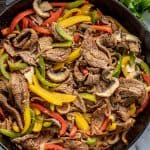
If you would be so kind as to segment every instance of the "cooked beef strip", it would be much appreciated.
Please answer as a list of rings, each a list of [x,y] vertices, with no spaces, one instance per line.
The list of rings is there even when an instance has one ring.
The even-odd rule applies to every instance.
[[[19,127],[21,128],[19,129],[23,129],[23,125],[20,114],[19,115],[18,111],[7,103],[7,98],[2,94],[0,94],[0,103],[3,108],[7,110],[10,114],[11,115],[13,115],[11,116],[15,118],[17,122]]]
[[[88,145],[80,141],[74,140],[68,140],[64,141],[64,148],[67,150],[89,150]]]
[[[29,95],[28,86],[25,79],[23,75],[15,73],[12,73],[11,76],[10,81],[10,85],[12,89],[12,91],[15,101],[16,104],[18,109],[23,113],[24,112],[24,108],[25,108],[28,103],[29,105]]]
[[[3,81],[0,81],[0,93],[5,92],[7,92],[8,91],[7,82]]]
[[[50,61],[57,62],[61,62],[65,61],[71,52],[71,49],[69,48],[53,48],[55,49],[50,49],[44,52],[42,55],[45,59]]]
[[[12,122],[13,124],[12,119],[10,116],[8,118],[4,118],[6,119],[2,122],[0,122],[0,128],[10,130],[12,129]]]
[[[30,28],[25,28],[27,29],[23,29],[19,35],[17,37],[13,39],[13,46],[17,48],[24,49],[22,50],[30,49],[38,40],[38,36],[36,32],[32,29]]]
[[[99,74],[89,74],[85,82],[84,81],[84,85],[94,86],[92,85],[97,84],[98,84],[100,80],[100,78]]]

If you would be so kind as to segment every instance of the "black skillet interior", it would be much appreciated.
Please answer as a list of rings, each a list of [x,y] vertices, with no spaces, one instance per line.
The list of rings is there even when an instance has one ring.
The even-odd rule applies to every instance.
[[[124,26],[128,29],[128,31],[135,35],[139,37],[142,42],[142,52],[146,59],[149,64],[150,64],[150,32],[147,31],[144,27],[125,7],[114,0],[91,0],[91,2],[97,7],[101,9],[104,14],[109,15],[115,18]],[[113,150],[121,150],[129,148],[136,140],[147,126],[147,125],[150,121],[150,107],[138,116],[135,126],[130,130],[127,136],[129,141],[129,143],[127,146],[120,142],[118,144],[114,145]],[[32,7],[32,4],[33,0],[17,0],[9,6],[6,7],[4,11],[0,14],[0,29],[8,26],[13,17],[19,12],[26,9],[27,8]],[[16,148],[10,143],[8,139],[3,138],[2,142],[8,149],[12,150],[16,150]],[[0,35],[0,38],[2,38],[2,35]],[[61,0],[57,0],[57,1],[61,1],[62,2]]]

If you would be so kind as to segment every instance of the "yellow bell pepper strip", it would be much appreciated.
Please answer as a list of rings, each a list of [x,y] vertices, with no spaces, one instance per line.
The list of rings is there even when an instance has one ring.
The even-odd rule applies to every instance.
[[[40,115],[41,113],[38,109],[34,109],[35,115]]]
[[[121,72],[121,69],[122,57],[118,52],[117,54],[119,58],[118,62],[115,69],[113,71],[112,75],[113,77],[117,77],[118,78]]]
[[[79,96],[84,99],[92,102],[96,102],[96,96],[92,94],[86,93],[79,93]]]
[[[24,115],[24,127],[22,131],[22,134],[25,134],[28,130],[30,126],[31,122],[31,118],[30,107],[28,104],[25,108],[24,113],[23,117]]]
[[[24,69],[28,66],[26,63],[17,62],[15,63],[11,63],[9,60],[8,63],[10,71],[15,71],[19,70]]]
[[[59,93],[55,92],[51,92],[45,89],[40,86],[35,75],[33,77],[33,83],[35,84],[29,84],[29,88],[31,91],[32,92],[36,94],[48,102],[52,104],[61,106],[64,103],[68,103],[73,102],[76,98],[76,96],[68,94]]]
[[[91,145],[95,145],[97,141],[97,138],[95,137],[88,137],[87,141],[86,139],[86,144]]]
[[[52,122],[43,122],[43,127],[47,128],[51,126],[52,124]]]
[[[122,71],[125,77],[127,77],[129,73],[128,72],[126,68],[127,67],[127,63],[128,65],[130,61],[130,56],[125,56],[122,58],[122,62],[121,65]]]
[[[10,77],[9,73],[7,72],[5,67],[4,63],[8,58],[8,54],[4,53],[6,54],[3,54],[0,58],[0,70],[3,76],[7,79],[11,78]]]
[[[81,53],[81,48],[80,47],[76,49],[68,56],[68,57],[65,62],[56,64],[54,67],[54,70],[58,70],[64,67],[65,64],[68,64],[74,61],[79,57],[80,57]]]
[[[66,121],[57,113],[49,111],[49,110],[41,105],[36,103],[32,103],[31,105],[32,107],[37,109],[41,111],[43,113],[49,116],[54,118],[59,121],[61,125],[60,136],[64,135],[66,131],[68,126]]]
[[[20,130],[16,122],[14,122],[12,126],[13,131],[18,132],[20,132]]]
[[[90,129],[90,127],[87,121],[86,121],[81,113],[75,113],[75,120],[77,127],[81,130],[85,132],[88,132]]]
[[[85,22],[91,22],[91,18],[92,17],[83,15],[79,15],[77,16],[73,16],[63,20],[58,23],[65,28],[72,26],[78,23]]]
[[[134,117],[136,112],[136,108],[135,103],[134,103],[130,105],[129,108],[129,113],[131,117]]]
[[[1,48],[0,51],[0,58],[2,56],[4,52],[4,48]]]
[[[62,27],[58,24],[56,24],[56,32],[65,40],[74,42],[73,41],[73,37],[66,32],[63,28],[64,27]]]
[[[72,16],[72,15],[76,13],[76,14],[80,15],[78,14],[81,14],[81,9],[77,8],[74,8],[65,12],[64,16],[63,16],[60,18],[59,18],[58,22]]]
[[[91,122],[92,114],[88,113],[84,113],[83,116],[88,123],[90,123]]]
[[[109,124],[107,128],[107,131],[112,131],[116,130],[117,126],[118,125],[114,122],[113,122]]]
[[[21,135],[22,134],[18,133],[5,129],[0,128],[0,134],[2,134],[13,139],[14,138],[20,137]]]
[[[40,132],[41,131],[43,126],[43,122],[44,118],[41,116],[36,116],[35,121],[34,127],[33,127],[32,131],[38,133],[36,132]]]
[[[67,42],[54,43],[52,45],[53,48],[64,48],[71,47],[73,43],[71,42],[73,41],[65,41]]]
[[[91,4],[87,4],[83,5],[80,9],[81,13],[80,11],[80,14],[85,15],[89,15],[90,11],[90,9],[94,6]],[[79,13],[78,14],[79,16]]]
[[[45,64],[44,59],[41,55],[39,58],[39,64],[41,75],[44,79],[45,77],[45,73],[46,75],[45,70]]]
[[[50,104],[50,109],[51,111],[55,111],[55,105],[54,104]]]
[[[144,72],[145,73],[149,75],[150,75],[150,69],[148,65],[149,64],[146,64],[143,60],[140,65],[141,68]]]
[[[83,3],[84,5],[84,0],[76,0],[76,1],[68,3],[66,6],[67,9],[71,9],[76,8],[82,5]]]
[[[100,17],[97,11],[95,10],[90,13],[90,14],[92,21],[93,25],[94,24],[100,19]]]
[[[52,83],[43,78],[43,77],[40,73],[38,69],[36,67],[36,76],[37,78],[41,83],[42,84],[49,87],[56,87],[60,85],[58,84]]]

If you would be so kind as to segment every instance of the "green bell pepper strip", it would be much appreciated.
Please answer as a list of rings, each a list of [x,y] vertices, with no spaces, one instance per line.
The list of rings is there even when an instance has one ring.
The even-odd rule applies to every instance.
[[[118,62],[115,69],[114,70],[112,74],[113,77],[117,77],[118,78],[121,72],[121,69],[122,57],[118,52],[117,54],[119,58]]]
[[[87,142],[86,140],[86,144],[91,145],[95,145],[97,140],[97,138],[95,137],[88,137]]]
[[[30,108],[31,118],[31,124],[27,132],[27,134],[31,134],[32,132],[33,126],[34,128],[35,120],[35,112],[31,109]]]
[[[51,111],[55,111],[55,105],[54,104],[50,104],[50,109]]]
[[[97,11],[95,10],[90,13],[92,23],[95,24],[97,20],[101,19],[100,18],[100,17]]]
[[[42,130],[44,118],[41,116],[36,116],[35,121],[34,127],[33,127],[32,131],[37,133],[41,131]]]
[[[25,63],[15,62],[17,63],[12,63],[8,61],[8,63],[10,71],[15,71],[23,69],[27,67],[28,65]]]
[[[49,121],[43,123],[43,127],[47,128],[51,126],[52,124],[52,122],[47,122]]]
[[[61,27],[58,23],[56,26],[56,32],[65,40],[69,41],[73,41],[73,37],[66,32],[63,28],[64,27]]]
[[[83,3],[84,5],[84,0],[76,0],[76,1],[68,3],[66,6],[67,9],[71,9],[76,8],[82,5]]]
[[[147,74],[150,75],[150,69],[148,65],[149,64],[146,64],[143,60],[140,65],[141,69]]]
[[[96,96],[92,94],[86,93],[79,93],[79,96],[84,99],[92,102],[96,102]]]
[[[20,135],[22,134],[18,133],[12,131],[8,131],[10,130],[0,128],[0,134],[2,134],[10,138],[16,138],[22,136]]]
[[[16,30],[20,32],[21,30],[19,25],[17,23],[16,28]]]
[[[7,79],[11,78],[10,77],[9,73],[7,72],[5,66],[4,62],[8,59],[8,54],[4,53],[6,54],[3,54],[0,58],[0,70],[3,76]]]
[[[45,70],[45,64],[44,59],[41,55],[39,58],[39,63],[41,75],[44,79],[45,77],[45,73],[46,75]]]
[[[38,69],[36,67],[36,76],[39,81],[44,85],[50,87],[56,87],[60,85],[58,84],[52,83],[43,78]]]
[[[52,47],[54,48],[58,48],[61,47],[59,48],[63,47],[61,48],[70,47],[72,46],[72,42],[70,41],[66,41],[68,42],[55,43],[52,44]]]

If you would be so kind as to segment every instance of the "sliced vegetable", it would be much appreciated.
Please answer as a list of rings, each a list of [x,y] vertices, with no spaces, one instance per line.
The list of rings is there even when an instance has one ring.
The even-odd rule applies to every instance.
[[[51,111],[55,111],[55,105],[54,104],[50,104],[50,109]]]
[[[9,130],[0,128],[0,133],[8,137],[12,138],[16,138],[21,136],[21,134],[19,133],[14,132]]]
[[[51,2],[51,4],[50,2],[51,6],[56,7],[64,7],[69,3],[65,2]]]
[[[86,4],[84,5],[80,8],[80,10],[82,15],[89,15],[90,11],[90,9],[94,6],[91,4]]]
[[[89,70],[85,68],[82,68],[81,71],[84,76],[87,76],[89,74]]]
[[[65,150],[62,146],[56,145],[57,144],[46,143],[44,146],[44,150]]]
[[[131,104],[129,108],[129,112],[130,116],[134,117],[136,112],[136,106],[134,102],[133,104]]]
[[[10,34],[10,28],[5,28],[1,30],[1,32],[4,37]]]
[[[127,64],[129,64],[130,60],[130,56],[124,56],[122,59],[121,65],[122,71],[125,77],[127,77],[129,73],[128,72],[126,66],[127,68]]]
[[[55,43],[52,44],[53,49],[54,48],[56,48],[59,47],[57,48],[62,47],[64,48],[71,47],[73,43],[71,42],[73,41],[66,41],[68,42]]]
[[[68,64],[74,61],[79,57],[80,57],[81,53],[81,48],[80,47],[76,49],[68,56],[68,57],[66,61],[63,63],[59,63],[54,66],[54,70],[58,70],[64,67],[65,64]]]
[[[76,1],[68,3],[66,6],[67,9],[71,9],[76,8],[82,5],[83,3],[84,5],[84,0],[76,0]]]
[[[149,64],[146,64],[143,60],[140,65],[140,66],[144,72],[145,73],[149,75],[150,75],[150,69],[148,65]]]
[[[40,132],[41,131],[43,126],[43,120],[45,119],[41,116],[36,116],[35,121],[34,127],[33,127],[32,131],[35,132]]]
[[[43,78],[43,77],[40,73],[38,69],[36,69],[36,76],[39,81],[44,85],[50,87],[56,87],[60,85],[58,84],[52,83]]]
[[[102,31],[110,33],[112,33],[112,28],[108,26],[104,25],[92,25],[92,27],[96,30]]]
[[[22,20],[22,29],[24,29],[28,27],[29,26],[29,22],[28,18],[24,17]]]
[[[96,96],[92,94],[86,93],[79,93],[79,96],[84,99],[92,102],[96,102]]]
[[[97,138],[95,137],[88,137],[87,141],[85,142],[89,145],[95,145],[97,141]]]
[[[114,122],[113,122],[109,124],[107,128],[108,131],[112,131],[116,130],[117,126],[118,125]]]
[[[8,54],[4,53],[6,54],[3,54],[0,58],[0,70],[3,76],[7,79],[9,79],[10,76],[8,72],[7,72],[4,64],[7,59],[8,59]]]
[[[14,122],[12,126],[13,131],[18,132],[20,132],[20,130],[16,122]]]
[[[83,15],[79,15],[77,16],[73,16],[63,20],[59,22],[60,25],[66,28],[70,26],[72,26],[78,23],[85,22],[91,22],[91,17]]]
[[[52,22],[56,22],[63,12],[64,8],[65,7],[63,7],[59,8],[56,12],[51,12],[50,18],[49,18],[43,22],[42,26],[46,26],[51,24]]]
[[[25,17],[34,13],[34,10],[33,9],[30,9],[26,10],[18,14],[12,21],[10,27],[10,32],[13,32],[17,24]]]
[[[34,93],[41,97],[48,102],[53,104],[56,105],[60,105],[60,106],[64,103],[68,103],[73,102],[76,98],[76,96],[68,94],[59,93],[55,92],[51,92],[44,89],[40,86],[37,80],[36,76],[33,76],[33,80],[34,84],[30,84],[29,87],[30,90]]]
[[[16,30],[20,32],[21,30],[19,24],[16,25]]]
[[[76,32],[74,34],[74,42],[77,43],[79,42],[80,38],[80,33]]]
[[[100,17],[97,11],[95,10],[90,13],[90,14],[92,21],[93,25],[94,24],[100,19]]]
[[[85,132],[88,132],[90,129],[90,127],[87,121],[86,121],[81,113],[75,113],[75,120],[77,127],[81,130]]]
[[[106,118],[105,119],[99,131],[100,131],[100,133],[105,131],[107,128],[109,124],[110,120],[108,117]]]
[[[70,135],[69,133],[69,138],[73,138],[76,134],[77,130],[77,127],[76,126],[72,126],[74,127],[71,129]]]
[[[10,71],[15,71],[19,70],[24,69],[28,66],[26,63],[16,62],[17,63],[12,63],[8,61],[8,63]]]
[[[56,32],[65,40],[69,41],[73,41],[73,37],[66,32],[63,28],[64,27],[62,27],[58,24],[56,24]]]
[[[44,122],[43,125],[43,127],[47,128],[51,126],[52,124],[52,122]]]
[[[24,129],[23,127],[22,134],[23,134],[27,132],[31,124],[31,118],[30,107],[28,106],[26,106],[24,112],[24,116],[23,114],[24,118]]]
[[[142,74],[144,81],[148,84],[146,85],[150,86],[150,75],[146,74]]]
[[[5,50],[3,49],[5,48],[0,48],[0,58],[2,56]]]
[[[41,75],[44,79],[45,77],[45,64],[44,59],[41,55],[39,58],[39,63]]]
[[[67,123],[58,113],[52,112],[51,112],[46,108],[41,105],[36,103],[32,103],[31,105],[32,107],[37,109],[41,111],[43,113],[49,116],[54,118],[60,122],[61,124],[61,126],[60,135],[64,135],[67,129]]]
[[[118,62],[115,69],[113,71],[112,75],[113,77],[117,77],[118,78],[121,72],[121,69],[122,57],[118,52],[117,54],[119,58]]]

